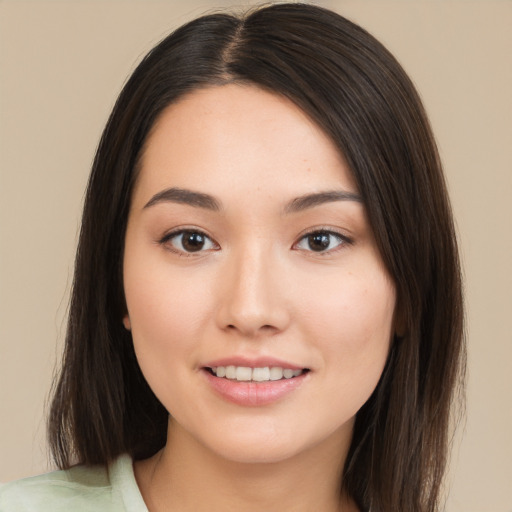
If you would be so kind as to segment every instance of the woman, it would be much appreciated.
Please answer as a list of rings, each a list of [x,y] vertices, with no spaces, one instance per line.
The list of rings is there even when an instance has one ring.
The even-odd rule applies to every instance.
[[[56,462],[63,471],[11,484],[0,494],[0,510],[159,510],[436,511],[446,458],[450,409],[463,369],[461,281],[452,218],[436,147],[418,95],[396,60],[370,34],[336,14],[312,5],[280,4],[253,11],[243,18],[219,14],[196,19],[169,36],[147,55],[124,87],[104,132],[89,182],[78,249],[63,368],[55,390],[50,419],[50,441]]]

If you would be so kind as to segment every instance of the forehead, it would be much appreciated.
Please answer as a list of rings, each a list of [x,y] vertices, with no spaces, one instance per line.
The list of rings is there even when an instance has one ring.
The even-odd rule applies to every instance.
[[[246,191],[251,188],[272,188],[288,195],[300,195],[313,189],[341,188],[357,193],[357,187],[343,156],[323,130],[292,102],[280,95],[249,85],[231,84],[200,89],[188,94],[164,110],[155,124],[147,140],[141,160],[140,170],[135,195],[149,195],[170,186],[205,190],[209,193],[222,196],[230,190]]]

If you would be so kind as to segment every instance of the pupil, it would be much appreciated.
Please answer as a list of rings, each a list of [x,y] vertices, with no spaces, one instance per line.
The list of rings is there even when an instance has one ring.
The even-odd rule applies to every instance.
[[[204,236],[199,233],[183,233],[182,245],[187,251],[192,252],[198,251],[202,249],[205,243]]]
[[[328,248],[330,243],[330,238],[328,234],[322,233],[316,233],[318,234],[309,235],[308,240],[308,244],[311,250],[316,251],[320,251],[324,250]]]

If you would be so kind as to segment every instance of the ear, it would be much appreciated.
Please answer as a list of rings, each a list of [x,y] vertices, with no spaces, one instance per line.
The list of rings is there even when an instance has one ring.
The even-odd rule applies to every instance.
[[[131,331],[131,322],[128,314],[126,314],[123,318],[123,324],[126,330]]]

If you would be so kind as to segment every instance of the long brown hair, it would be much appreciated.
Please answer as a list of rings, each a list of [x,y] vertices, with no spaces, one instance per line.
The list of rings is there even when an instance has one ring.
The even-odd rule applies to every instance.
[[[397,288],[399,329],[392,344],[387,364],[376,390],[357,415],[351,447],[341,485],[363,510],[375,512],[433,512],[439,509],[439,493],[447,457],[450,411],[464,375],[463,311],[459,261],[452,216],[438,153],[424,109],[413,85],[394,57],[365,30],[335,13],[316,6],[293,3],[268,6],[239,17],[226,14],[209,15],[194,20],[168,36],[144,58],[126,84],[107,123],[93,165],[87,191],[75,269],[63,366],[54,393],[49,420],[49,437],[54,459],[64,469],[73,463],[106,464],[125,451],[137,460],[149,457],[165,445],[168,414],[148,386],[137,364],[130,335],[121,324],[125,309],[121,265],[128,210],[138,162],[148,133],[163,109],[193,89],[232,82],[253,84],[289,98],[322,127],[346,158],[361,193],[380,252]]]

